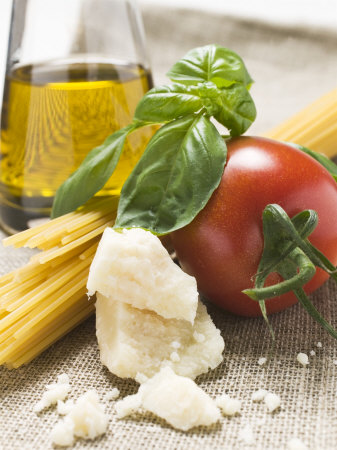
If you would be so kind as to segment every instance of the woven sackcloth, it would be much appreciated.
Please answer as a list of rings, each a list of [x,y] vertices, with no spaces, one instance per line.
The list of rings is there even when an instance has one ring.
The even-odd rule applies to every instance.
[[[337,364],[336,342],[306,315],[298,305],[269,318],[277,336],[275,355],[267,365],[258,365],[259,358],[267,355],[271,344],[270,335],[262,319],[250,319],[234,317],[207,303],[208,309],[216,325],[221,331],[226,344],[223,363],[215,370],[196,379],[201,387],[214,398],[224,392],[243,401],[240,414],[231,418],[224,417],[215,427],[179,432],[149,414],[117,421],[113,401],[104,403],[109,422],[107,434],[94,441],[77,440],[74,448],[81,448],[146,450],[151,449],[286,449],[291,438],[297,437],[310,449],[337,449]],[[337,77],[337,36],[320,31],[271,27],[262,23],[241,22],[228,17],[211,15],[206,13],[145,7],[143,11],[148,46],[156,84],[163,83],[165,71],[190,48],[213,42],[235,49],[244,59],[255,81],[252,91],[260,114],[251,132],[258,133],[276,124],[335,86]],[[33,412],[33,406],[41,397],[46,384],[56,381],[58,375],[66,372],[72,381],[70,397],[75,399],[89,389],[95,389],[103,402],[104,394],[116,386],[123,396],[137,392],[138,386],[134,381],[118,379],[100,364],[95,334],[95,318],[90,318],[26,367],[15,370],[0,369],[0,450],[51,449],[50,431],[59,418],[53,407],[38,415]],[[337,287],[329,281],[312,296],[313,301],[328,320],[337,328]],[[28,258],[28,251],[0,248],[0,271],[4,273],[23,264]],[[261,387],[280,395],[282,408],[270,414],[263,403],[253,403],[250,395]],[[316,352],[307,367],[302,367],[295,358],[300,351],[309,354],[312,349]],[[240,439],[241,430],[249,424],[254,434],[251,445]]]

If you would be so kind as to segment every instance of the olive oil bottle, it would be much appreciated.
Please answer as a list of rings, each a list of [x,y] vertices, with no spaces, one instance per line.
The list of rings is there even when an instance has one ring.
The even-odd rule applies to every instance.
[[[89,151],[102,143],[108,135],[130,123],[137,103],[147,90],[153,86],[150,73],[141,66],[132,64],[91,63],[66,62],[58,61],[45,64],[21,66],[12,71],[6,78],[1,123],[0,148],[0,219],[2,227],[11,233],[29,227],[36,219],[49,216],[55,192],[60,185],[79,165]],[[153,132],[151,129],[143,128],[128,137],[121,159],[115,172],[99,195],[118,195],[124,182],[139,158]]]

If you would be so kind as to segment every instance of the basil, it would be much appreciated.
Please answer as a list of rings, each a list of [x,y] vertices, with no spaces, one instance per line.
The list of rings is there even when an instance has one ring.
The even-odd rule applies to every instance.
[[[137,106],[132,123],[108,137],[104,143],[90,152],[79,167],[61,186],[56,193],[52,213],[53,218],[71,211],[83,204],[98,192],[110,178],[119,160],[127,135],[136,129],[154,123],[163,125],[154,135],[136,166],[125,183],[122,190],[115,227],[142,227],[159,234],[166,234],[190,223],[205,205],[220,182],[226,160],[226,144],[211,121],[211,117],[226,127],[231,137],[244,133],[255,119],[256,112],[254,103],[248,91],[252,80],[240,56],[228,49],[214,44],[192,50],[172,67],[168,74],[174,84],[156,87],[146,93]]]
[[[191,50],[179,61],[173,66],[167,74],[168,78],[174,81],[188,85],[195,84],[199,82],[210,81],[214,82],[217,87],[227,87],[234,83],[241,83],[245,86],[251,86],[252,80],[246,68],[242,59],[234,52],[226,48],[213,44]]]
[[[108,180],[115,169],[121,155],[127,135],[137,128],[135,125],[130,125],[113,134],[108,137],[102,145],[95,148],[89,152],[78,169],[61,185],[57,191],[53,205],[51,217],[54,218],[72,211],[83,204],[91,198],[101,189]]]
[[[149,229],[158,234],[162,234],[182,227],[190,222],[206,204],[211,194],[218,185],[223,172],[226,159],[226,149],[225,142],[209,119],[203,116],[196,116],[192,115],[172,122],[162,127],[154,136],[148,145],[147,149],[124,185],[122,190],[115,227],[119,228],[138,227]]]
[[[162,86],[149,90],[140,101],[137,106],[134,117],[139,120],[146,121],[156,121],[167,122],[192,113],[199,111],[202,106],[202,102],[197,89],[190,88],[180,84],[174,84],[170,86]]]

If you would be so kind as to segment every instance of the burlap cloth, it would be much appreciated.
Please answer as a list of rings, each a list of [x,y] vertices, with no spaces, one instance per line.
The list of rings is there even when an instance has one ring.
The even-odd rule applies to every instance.
[[[276,332],[277,342],[275,356],[268,365],[259,366],[258,358],[267,355],[270,345],[270,337],[263,320],[234,317],[208,304],[209,311],[217,327],[221,329],[226,345],[223,363],[214,371],[198,378],[198,382],[213,397],[225,392],[243,401],[241,414],[231,418],[224,418],[216,427],[183,433],[175,430],[150,415],[122,420],[116,420],[113,400],[104,405],[111,420],[106,435],[94,441],[78,441],[74,448],[125,449],[285,449],[290,438],[298,437],[311,449],[337,449],[337,364],[336,343],[297,306],[271,317],[271,322]],[[337,70],[337,35],[293,29],[275,29],[262,24],[235,21],[230,18],[208,15],[204,13],[145,8],[143,14],[156,84],[165,81],[164,73],[174,61],[194,46],[215,42],[232,48],[243,56],[256,83],[253,92],[259,111],[258,120],[251,132],[258,133],[279,122],[317,97],[335,87]],[[136,392],[137,383],[112,376],[100,363],[95,334],[94,318],[92,317],[30,364],[15,371],[0,368],[0,449],[51,449],[49,433],[58,418],[54,409],[50,409],[37,416],[32,409],[43,393],[45,384],[56,381],[57,375],[66,372],[70,377],[72,386],[71,397],[76,398],[89,389],[96,389],[101,397],[113,387],[119,387],[122,396]],[[313,295],[313,301],[328,320],[337,327],[337,287],[330,281]],[[265,405],[251,402],[251,393],[262,387],[280,395],[282,403],[280,410],[272,414],[267,413]],[[26,251],[1,248],[0,270],[4,273],[22,264],[27,257]],[[247,424],[251,424],[255,438],[254,443],[249,445],[239,440],[239,432]],[[308,367],[301,367],[296,360],[296,354],[301,351],[309,354],[310,350],[315,350]],[[317,348],[317,342],[322,342],[322,348]]]

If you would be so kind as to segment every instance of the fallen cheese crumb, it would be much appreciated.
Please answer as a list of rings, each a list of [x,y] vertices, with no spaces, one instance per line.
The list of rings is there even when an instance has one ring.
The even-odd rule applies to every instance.
[[[306,450],[309,448],[298,438],[293,438],[288,441],[287,448],[289,450]]]
[[[246,426],[239,431],[239,440],[243,441],[245,444],[250,445],[254,444],[255,440],[255,437],[251,425],[247,424]]]
[[[219,330],[215,326],[207,312],[206,307],[199,301],[196,317],[193,326],[188,321],[173,319],[165,319],[154,312],[137,309],[124,303],[115,301],[97,293],[96,310],[96,331],[100,352],[101,361],[112,373],[123,378],[135,378],[138,372],[150,378],[164,366],[170,366],[177,374],[193,378],[214,368],[222,362],[222,354],[224,347],[224,342]],[[204,342],[196,342],[193,336],[195,331],[205,336]],[[180,341],[179,355],[171,350],[173,341]]]
[[[310,351],[310,356],[315,356],[316,354],[317,353],[313,350]]]
[[[261,367],[263,365],[267,362],[267,358],[265,357],[261,357],[258,359],[258,363]]]
[[[99,397],[95,391],[89,391],[80,396],[69,412],[62,421],[56,424],[51,433],[52,442],[57,445],[62,446],[73,445],[74,437],[78,437],[86,439],[94,439],[98,436],[105,433],[108,425],[108,418],[105,414],[102,406],[99,402]]]
[[[307,354],[299,352],[297,356],[297,360],[301,365],[305,366],[309,364],[309,359]]]
[[[57,411],[59,415],[66,415],[70,412],[74,405],[74,401],[71,399],[65,402],[61,400],[58,400],[57,403]]]
[[[240,413],[239,412],[241,408],[241,402],[240,400],[231,398],[229,395],[225,394],[216,399],[215,401],[216,405],[220,408],[224,415],[231,416],[236,415],[234,414]]]
[[[109,401],[114,400],[118,398],[120,394],[120,392],[118,388],[113,388],[112,390],[105,394],[104,399],[105,401]]]
[[[139,228],[125,229],[120,232],[115,231],[110,227],[105,229],[91,265],[87,284],[88,294],[93,295],[96,291],[111,299],[131,305],[135,308],[153,311],[167,319],[183,319],[193,323],[196,314],[198,302],[198,292],[195,278],[187,274],[177,265],[173,261],[159,239],[150,232]]]
[[[145,383],[141,385],[137,394],[125,398],[116,404],[117,417],[121,418],[133,413],[141,408],[154,414],[163,419],[175,428],[186,431],[194,427],[202,425],[207,426],[217,422],[221,416],[220,412],[215,403],[208,395],[189,378],[183,377],[175,374],[171,368],[165,367]]]
[[[74,424],[72,420],[66,417],[65,419],[57,423],[53,428],[51,432],[51,439],[53,444],[59,446],[65,447],[73,445],[74,441]]]
[[[135,395],[131,395],[127,396],[115,404],[115,408],[117,415],[118,418],[121,419],[126,417],[136,412],[140,409],[141,405],[141,398],[139,394],[133,394]]]
[[[267,393],[264,398],[264,401],[270,413],[271,412],[275,411],[278,408],[280,407],[281,401],[280,397],[276,394],[272,393]]]
[[[322,348],[322,343],[321,342],[317,342],[316,346],[319,348]]]
[[[267,390],[263,389],[259,389],[259,390],[253,393],[251,399],[252,397],[252,401],[257,402],[263,401],[266,396],[268,392]]]
[[[179,362],[180,360],[179,354],[176,352],[172,352],[170,355],[170,359],[174,362]]]
[[[139,383],[140,384],[142,384],[148,380],[148,377],[142,373],[138,372],[137,373],[135,377],[135,381]]]
[[[202,425],[207,426],[217,422],[220,418],[220,412],[215,403],[205,392],[190,379],[175,374],[171,368],[165,367],[158,373],[140,387],[139,392],[143,408],[162,418],[175,428],[186,431],[194,427]]]
[[[179,349],[181,347],[181,343],[177,341],[173,341],[172,340],[171,345],[174,349]]]
[[[34,407],[34,412],[38,413],[42,411],[43,409],[47,408],[53,404],[56,404],[58,400],[64,400],[67,396],[70,390],[69,378],[67,374],[63,374],[58,377],[57,382],[52,384],[46,385],[46,390],[43,394],[41,399]]]

